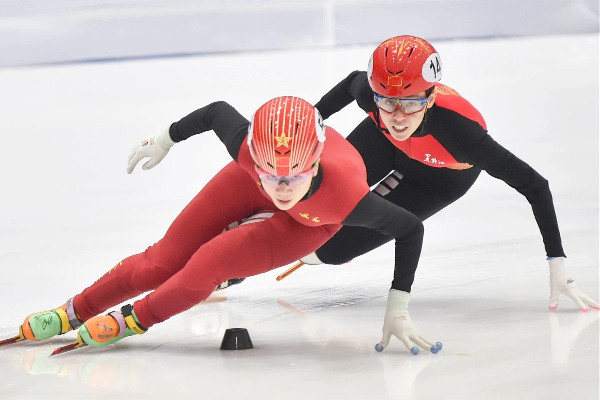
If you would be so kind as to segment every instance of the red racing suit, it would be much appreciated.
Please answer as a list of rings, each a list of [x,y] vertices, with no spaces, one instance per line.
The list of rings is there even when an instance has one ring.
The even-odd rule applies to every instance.
[[[320,247],[340,229],[342,223],[366,226],[398,239],[400,251],[407,251],[402,260],[407,266],[399,269],[414,274],[420,253],[424,227],[418,218],[405,210],[369,193],[364,165],[358,152],[337,132],[327,126],[325,143],[318,172],[306,196],[288,211],[277,210],[261,186],[246,141],[249,122],[227,103],[217,102],[197,110],[171,126],[169,135],[177,142],[201,132],[213,129],[224,143],[234,160],[213,177],[172,223],[164,237],[144,252],[124,259],[97,281],[74,298],[74,306],[81,319],[86,320],[119,303],[148,291],[153,291],[132,306],[142,326],[149,327],[189,308],[207,298],[220,283],[232,278],[242,278],[262,273],[293,262]],[[230,223],[250,216],[262,210],[274,210],[274,216],[261,222],[240,226],[235,229],[223,231]]]

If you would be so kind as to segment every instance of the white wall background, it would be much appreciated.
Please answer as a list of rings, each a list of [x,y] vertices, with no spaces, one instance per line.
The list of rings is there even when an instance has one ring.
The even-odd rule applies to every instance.
[[[318,47],[378,43],[388,37],[404,33],[415,34],[431,40],[450,38],[588,33],[599,32],[597,0],[353,0],[330,0],[326,1],[304,0],[147,0],[143,1],[91,0],[0,0],[0,67],[49,63],[194,54],[220,52]]]

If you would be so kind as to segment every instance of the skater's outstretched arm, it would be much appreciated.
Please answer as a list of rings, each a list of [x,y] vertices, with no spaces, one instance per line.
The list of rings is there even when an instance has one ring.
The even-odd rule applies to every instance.
[[[396,239],[394,280],[388,295],[388,303],[383,326],[383,340],[375,347],[380,352],[388,345],[392,334],[402,341],[412,354],[418,354],[419,348],[437,353],[442,347],[418,334],[411,320],[408,310],[408,304],[410,297],[410,290],[420,255],[424,231],[423,225],[419,217],[371,192],[365,195],[343,222],[344,225],[361,226],[375,230],[382,234]]]
[[[588,311],[588,307],[599,309],[599,304],[581,291],[575,284],[574,278],[566,271],[565,263],[566,257],[563,249],[560,231],[549,182],[531,166],[495,141],[484,131],[477,133],[473,130],[464,130],[462,137],[462,146],[465,157],[465,161],[471,163],[484,170],[492,176],[503,181],[524,196],[530,204],[535,219],[542,237],[549,265],[550,279],[550,296],[549,309],[554,310],[558,305],[558,301],[561,294],[566,295],[583,311]]]
[[[192,136],[206,131],[213,130],[225,145],[232,158],[237,161],[238,152],[242,143],[248,132],[249,121],[230,105],[222,101],[218,101],[201,108],[191,113],[166,129],[155,135],[143,138],[131,151],[128,162],[127,173],[131,173],[141,159],[150,158],[141,168],[145,170],[152,168],[161,162],[173,145]]]
[[[355,100],[360,108],[368,112],[375,112],[377,108],[373,100],[373,92],[369,86],[366,72],[362,71],[353,71],[345,78],[323,96],[315,106],[319,111],[324,119],[339,111]]]

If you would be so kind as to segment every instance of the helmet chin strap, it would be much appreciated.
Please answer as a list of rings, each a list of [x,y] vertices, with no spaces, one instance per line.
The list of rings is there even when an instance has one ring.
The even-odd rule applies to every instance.
[[[426,108],[425,111],[424,116],[422,121],[415,131],[411,136],[422,136],[424,129],[425,124],[427,119],[427,113],[429,110],[429,108]]]
[[[319,165],[317,170],[317,174],[312,179],[311,184],[307,192],[300,201],[306,200],[307,199],[311,197],[319,188],[321,184],[322,180],[323,177],[321,168],[319,163]]]

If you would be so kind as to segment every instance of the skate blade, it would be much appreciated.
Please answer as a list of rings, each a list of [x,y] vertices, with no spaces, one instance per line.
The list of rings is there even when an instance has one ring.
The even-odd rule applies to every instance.
[[[5,339],[0,341],[0,347],[7,345],[13,344],[18,342],[26,340],[25,336],[23,334],[22,328],[20,325],[19,330],[19,335],[16,336],[11,338]]]
[[[7,345],[13,344],[27,339],[20,337],[22,336],[16,336],[11,338],[5,339],[0,341],[0,347]]]
[[[292,267],[287,270],[283,273],[281,275],[277,276],[276,280],[279,281],[283,279],[298,269],[304,265],[306,265],[302,262],[300,261]]]
[[[68,345],[63,346],[56,349],[49,356],[53,356],[61,354],[87,346],[87,345],[79,336],[77,341]]]

